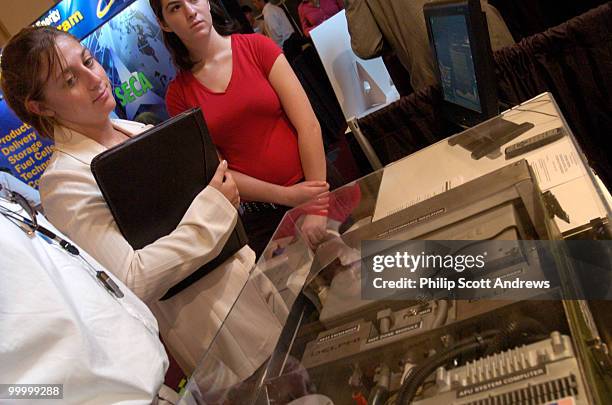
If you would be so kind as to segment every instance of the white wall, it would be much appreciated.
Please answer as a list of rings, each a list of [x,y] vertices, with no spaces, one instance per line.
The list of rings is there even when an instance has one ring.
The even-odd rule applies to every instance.
[[[54,5],[57,2],[53,0],[0,0],[0,48],[4,45],[10,36],[14,34],[24,27],[32,22],[45,11]]]
[[[346,119],[359,118],[398,99],[399,95],[393,83],[381,57],[368,60],[361,59],[353,52],[344,9],[312,30],[310,34],[339,103]],[[365,90],[364,83],[358,75],[357,62],[370,76],[368,83],[371,87],[378,86],[378,90],[371,92]]]

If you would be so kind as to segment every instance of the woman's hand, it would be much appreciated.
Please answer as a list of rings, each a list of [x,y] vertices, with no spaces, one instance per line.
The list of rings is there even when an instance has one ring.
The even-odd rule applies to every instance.
[[[302,224],[301,229],[303,236],[307,242],[311,249],[315,250],[318,245],[322,243],[329,237],[327,231],[327,217],[320,215],[314,215],[310,214],[305,216]]]
[[[223,160],[219,165],[214,175],[209,184],[211,186],[216,189],[223,194],[228,201],[238,209],[240,202],[240,198],[237,186],[236,185],[231,174],[227,171],[228,165],[226,160]]]
[[[282,204],[287,206],[294,207],[307,202],[323,195],[329,190],[329,184],[324,181],[304,181],[288,187],[285,187],[285,194],[281,203]]]

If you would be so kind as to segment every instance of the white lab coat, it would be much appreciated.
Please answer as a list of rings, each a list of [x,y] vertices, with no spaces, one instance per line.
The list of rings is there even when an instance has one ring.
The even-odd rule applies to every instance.
[[[158,301],[170,287],[176,284],[202,265],[214,258],[229,236],[237,218],[237,211],[221,193],[212,187],[206,187],[193,201],[175,231],[136,252],[122,236],[90,170],[90,164],[93,157],[107,149],[103,146],[78,132],[59,127],[55,131],[55,150],[48,167],[41,178],[40,190],[43,207],[49,220],[110,270],[148,304],[158,321],[163,339],[171,353],[186,373],[191,373],[215,336],[242,289],[247,284],[242,299],[249,304],[245,313],[236,313],[217,338],[216,352],[231,374],[241,379],[248,377],[270,354],[280,333],[281,325],[265,301],[271,295],[260,284],[247,283],[255,258],[252,250],[247,246],[209,274],[168,300]],[[143,124],[116,119],[112,124],[126,134],[136,134],[146,129]]]
[[[119,281],[115,279],[124,294],[124,298],[116,299],[88,272],[81,261],[39,236],[29,237],[18,227],[0,214],[0,384],[63,384],[63,400],[14,400],[0,400],[3,404],[8,403],[118,404],[149,404],[156,399],[168,365],[168,359],[158,336],[156,320],[144,303]],[[95,269],[103,268],[82,250],[82,254]],[[25,214],[18,205],[0,202],[0,205]],[[38,222],[59,234],[39,213]]]

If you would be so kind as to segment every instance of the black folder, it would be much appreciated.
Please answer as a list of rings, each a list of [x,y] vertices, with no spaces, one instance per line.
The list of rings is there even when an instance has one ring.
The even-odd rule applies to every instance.
[[[91,163],[91,169],[99,187],[122,234],[134,249],[139,249],[174,231],[195,197],[205,188],[212,178],[219,163],[216,149],[211,140],[201,110],[196,108],[176,116],[96,156]],[[236,226],[219,255],[186,278],[168,290],[161,300],[170,298],[210,272],[247,244],[248,240],[239,216]]]

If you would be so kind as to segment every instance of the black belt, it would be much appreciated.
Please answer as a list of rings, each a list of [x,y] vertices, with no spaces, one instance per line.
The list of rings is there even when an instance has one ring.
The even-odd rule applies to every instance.
[[[286,207],[277,204],[264,202],[244,201],[240,203],[241,213],[245,214],[258,213],[273,211],[281,209]]]

